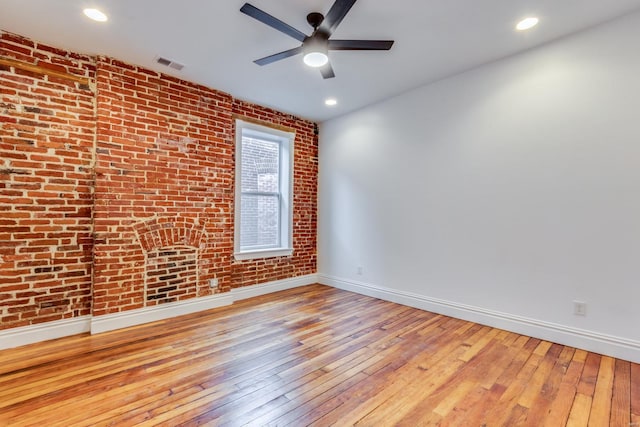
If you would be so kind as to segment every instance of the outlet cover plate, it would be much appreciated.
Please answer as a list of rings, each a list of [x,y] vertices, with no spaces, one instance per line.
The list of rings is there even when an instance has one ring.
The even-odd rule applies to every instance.
[[[573,302],[574,306],[574,312],[573,310],[574,315],[581,316],[586,316],[586,310],[587,306],[586,302],[574,300]]]

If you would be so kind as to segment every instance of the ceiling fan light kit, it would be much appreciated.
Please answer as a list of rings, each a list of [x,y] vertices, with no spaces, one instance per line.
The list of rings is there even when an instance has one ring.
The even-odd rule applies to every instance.
[[[304,55],[303,62],[308,66],[316,68],[321,67],[328,63],[328,57],[326,53],[316,51],[312,51]]]
[[[313,12],[307,15],[307,21],[313,28],[313,33],[309,36],[250,4],[246,2],[239,11],[303,43],[298,47],[255,60],[256,64],[262,66],[302,53],[304,63],[309,66],[319,68],[322,76],[326,79],[336,77],[328,57],[328,50],[389,50],[393,44],[394,40],[330,40],[332,34],[357,0],[336,0],[325,17],[319,12]]]
[[[303,44],[303,50],[304,54],[303,58],[303,62],[310,67],[321,67],[328,63],[328,43],[327,39],[317,37],[309,39],[307,43]]]

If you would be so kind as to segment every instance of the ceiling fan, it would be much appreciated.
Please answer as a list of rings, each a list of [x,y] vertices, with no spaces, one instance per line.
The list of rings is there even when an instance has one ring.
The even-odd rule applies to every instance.
[[[312,67],[318,67],[324,79],[336,77],[327,55],[329,50],[389,50],[393,44],[394,40],[333,40],[329,38],[357,0],[336,0],[325,17],[319,12],[308,13],[307,21],[313,28],[313,33],[309,36],[250,4],[246,2],[239,11],[301,42],[300,46],[255,60],[255,63],[262,66],[302,53],[304,54],[304,63]]]

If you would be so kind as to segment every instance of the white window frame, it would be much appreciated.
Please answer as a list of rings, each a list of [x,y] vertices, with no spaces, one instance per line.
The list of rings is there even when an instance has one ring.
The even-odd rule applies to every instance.
[[[281,256],[291,256],[293,252],[293,175],[294,160],[293,156],[295,132],[288,132],[236,118],[235,130],[236,134],[235,169],[235,213],[234,236],[234,257],[238,260],[256,259]],[[279,175],[280,199],[279,238],[280,244],[276,247],[271,247],[264,249],[241,249],[241,221],[242,217],[241,204],[242,190],[241,186],[242,174],[242,143],[243,135],[280,143],[280,166]]]

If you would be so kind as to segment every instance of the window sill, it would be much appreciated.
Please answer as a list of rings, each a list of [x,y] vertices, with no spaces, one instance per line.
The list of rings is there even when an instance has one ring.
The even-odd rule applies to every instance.
[[[290,256],[294,253],[292,248],[279,248],[277,249],[271,249],[250,251],[242,252],[238,252],[234,253],[234,258],[237,260],[243,260],[258,259],[275,257],[286,256]]]

